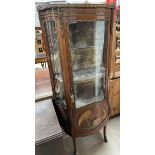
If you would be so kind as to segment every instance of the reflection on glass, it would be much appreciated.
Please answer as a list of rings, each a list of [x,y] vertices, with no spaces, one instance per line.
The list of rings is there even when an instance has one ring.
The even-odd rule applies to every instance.
[[[72,63],[74,89],[75,103],[77,108],[81,107],[94,102],[98,102],[104,100],[104,92],[105,70],[103,62],[103,48],[104,42],[105,22],[103,21],[80,21],[76,22],[70,22],[69,25],[70,48]]]
[[[53,71],[54,74],[55,90],[57,97],[62,98],[60,99],[64,100],[64,85],[63,83],[62,72],[60,58],[59,46],[58,42],[57,33],[55,25],[55,22],[53,21],[49,22],[45,22],[46,30],[46,34],[48,42],[48,46],[51,56]],[[61,77],[61,82],[60,80]]]
[[[104,100],[103,89],[103,78],[99,79],[96,79],[91,81],[87,81],[79,83],[74,82],[74,92],[76,101],[75,101],[77,109],[78,108],[84,106],[88,104]]]

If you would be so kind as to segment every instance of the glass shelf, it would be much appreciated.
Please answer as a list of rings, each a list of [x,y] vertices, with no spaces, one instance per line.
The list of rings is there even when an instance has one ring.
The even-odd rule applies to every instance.
[[[81,83],[79,82],[91,81],[97,78],[102,78],[105,74],[105,70],[102,66],[102,68],[90,68],[82,70],[74,71],[73,74],[73,80],[74,82],[78,82]]]
[[[73,71],[73,81],[76,83],[80,83],[85,82],[92,81],[99,78],[103,78],[105,75],[105,68],[103,67],[99,68],[100,67],[96,68],[90,68],[82,70],[79,70]],[[56,79],[60,81],[60,82],[64,81],[62,79],[62,74],[57,74],[56,77]]]

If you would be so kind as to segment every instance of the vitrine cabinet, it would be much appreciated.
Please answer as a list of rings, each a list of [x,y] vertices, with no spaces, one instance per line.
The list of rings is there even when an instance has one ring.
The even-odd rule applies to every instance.
[[[110,112],[110,108],[108,102],[108,65],[109,51],[111,50],[112,38],[112,26],[114,5],[98,4],[66,4],[46,3],[38,6],[39,17],[43,33],[45,51],[47,51],[48,63],[50,74],[53,93],[53,102],[58,115],[59,121],[65,132],[71,136],[73,140],[74,150],[74,154],[76,154],[76,145],[75,138],[81,136],[86,136],[94,133],[103,128],[104,137],[104,141],[107,142],[106,133],[106,124],[108,120]]]

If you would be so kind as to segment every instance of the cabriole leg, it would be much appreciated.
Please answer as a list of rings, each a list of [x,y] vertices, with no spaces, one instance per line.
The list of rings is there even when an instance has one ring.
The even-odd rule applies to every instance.
[[[104,138],[104,142],[107,143],[108,142],[106,134],[106,127],[105,125],[103,130]]]
[[[74,155],[78,154],[77,153],[76,150],[77,152],[76,145],[76,139],[74,135],[72,138],[74,150]]]

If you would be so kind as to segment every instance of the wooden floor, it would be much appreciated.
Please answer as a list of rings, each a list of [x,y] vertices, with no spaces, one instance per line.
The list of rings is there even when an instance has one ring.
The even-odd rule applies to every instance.
[[[48,68],[44,69],[39,69],[37,70],[36,68],[35,73],[35,99],[38,100],[44,98],[46,98],[52,96],[52,92],[51,85],[50,81],[49,72]]]
[[[108,143],[104,143],[103,140],[103,135],[102,130],[99,132],[93,135],[89,135],[91,136],[77,138],[76,143],[77,141],[77,148],[79,155],[119,155],[120,153],[120,117],[117,117],[110,120],[109,121],[107,127],[107,133]],[[66,153],[66,155],[73,155],[73,149],[72,140],[69,136],[65,134],[64,137],[64,142]]]

